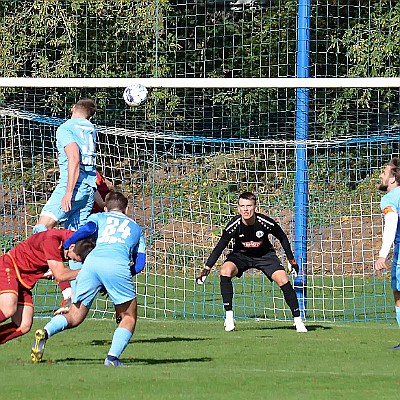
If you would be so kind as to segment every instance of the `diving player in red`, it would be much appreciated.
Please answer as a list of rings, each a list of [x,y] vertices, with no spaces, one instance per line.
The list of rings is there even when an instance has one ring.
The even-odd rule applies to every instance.
[[[28,333],[33,322],[34,308],[32,298],[32,290],[38,280],[47,272],[49,268],[57,281],[67,281],[75,278],[80,270],[71,270],[64,265],[65,261],[72,260],[78,262],[83,262],[89,252],[94,248],[95,244],[92,239],[84,239],[71,246],[67,250],[63,250],[63,242],[69,238],[74,232],[66,229],[50,229],[50,230],[38,233],[21,242],[5,254],[0,257],[0,324],[11,317],[11,322],[0,325],[0,344]]]
[[[301,318],[298,301],[285,269],[277,256],[274,248],[268,238],[269,233],[280,241],[290,265],[290,269],[298,273],[299,269],[292,252],[288,238],[278,223],[268,216],[256,212],[256,196],[250,192],[244,192],[238,198],[238,209],[239,215],[233,217],[224,230],[222,236],[209,257],[204,268],[201,273],[196,279],[197,284],[203,284],[211,269],[229,243],[233,240],[233,251],[228,255],[221,268],[220,275],[220,287],[226,316],[224,325],[226,331],[232,331],[236,328],[232,309],[233,295],[232,277],[241,277],[243,273],[249,269],[254,268],[263,272],[271,282],[276,282],[282,291],[286,302],[291,310],[297,332],[308,332]]]

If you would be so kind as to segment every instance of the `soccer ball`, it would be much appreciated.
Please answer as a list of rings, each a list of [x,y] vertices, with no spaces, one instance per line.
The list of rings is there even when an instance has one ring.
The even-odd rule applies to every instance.
[[[127,87],[126,87],[123,93],[123,97],[126,104],[130,106],[137,106],[141,104],[146,100],[148,95],[148,91],[146,87],[139,83],[136,83]]]

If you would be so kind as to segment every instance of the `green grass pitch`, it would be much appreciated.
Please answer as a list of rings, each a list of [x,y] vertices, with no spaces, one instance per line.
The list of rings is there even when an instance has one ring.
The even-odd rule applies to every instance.
[[[400,376],[398,372],[400,352],[388,349],[400,342],[400,331],[395,324],[371,322],[366,323],[330,324],[309,323],[309,333],[297,334],[289,322],[261,321],[238,321],[236,332],[224,333],[222,320],[187,321],[177,320],[151,320],[139,319],[136,332],[121,358],[128,368],[106,368],[102,364],[109,347],[115,323],[109,320],[88,320],[76,329],[60,333],[48,341],[42,364],[34,365],[30,363],[30,349],[35,329],[43,326],[47,319],[35,319],[32,331],[23,337],[0,346],[0,399],[28,399],[29,400],[55,398],[66,400],[73,399],[205,399],[209,400],[224,399],[383,399],[397,398],[400,390]]]

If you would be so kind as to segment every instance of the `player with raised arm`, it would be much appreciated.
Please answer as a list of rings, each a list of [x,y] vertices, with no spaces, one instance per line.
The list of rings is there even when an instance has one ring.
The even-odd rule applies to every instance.
[[[127,198],[121,192],[110,192],[106,197],[105,212],[91,215],[87,223],[76,232],[65,245],[66,246],[81,238],[93,234],[97,236],[95,248],[87,258],[77,279],[76,291],[73,295],[73,303],[67,314],[57,315],[42,329],[36,331],[31,353],[32,362],[36,363],[42,360],[45,345],[48,338],[66,329],[76,328],[85,318],[97,293],[104,287],[114,304],[118,326],[114,333],[110,349],[104,362],[105,366],[123,366],[119,358],[128,343],[135,329],[137,317],[137,304],[135,287],[132,277],[144,269],[146,258],[146,247],[142,230],[136,222],[125,215],[128,204]]]
[[[63,262],[69,259],[78,262],[84,261],[87,255],[94,247],[94,241],[90,239],[80,240],[68,246],[64,250],[62,245],[74,232],[70,230],[50,229],[50,230],[33,235],[10,250],[0,258],[0,324],[11,317],[11,322],[0,325],[0,344],[28,333],[32,324],[34,312],[32,297],[32,290],[36,283],[49,268],[58,281],[74,280],[79,271],[66,268]]]
[[[96,170],[95,166],[96,156],[96,130],[91,120],[96,110],[96,105],[92,99],[80,99],[72,108],[72,117],[58,127],[56,134],[56,144],[58,152],[58,162],[60,170],[60,177],[57,186],[41,212],[38,223],[34,227],[34,233],[53,228],[58,222],[62,223],[66,229],[76,230],[82,225],[82,221],[86,222],[94,203],[94,194],[96,186]]]
[[[387,192],[381,199],[380,205],[384,218],[384,227],[381,248],[377,259],[375,263],[375,270],[379,271],[387,268],[386,259],[393,243],[395,243],[391,271],[391,285],[393,292],[395,306],[396,320],[400,328],[400,260],[399,256],[400,250],[400,226],[399,222],[400,208],[400,162],[399,158],[392,158],[392,160],[385,166],[381,175],[381,183],[379,187],[381,191]],[[400,344],[390,348],[393,350],[400,350]]]
[[[55,227],[57,223],[62,223],[65,229],[76,230],[86,222],[94,203],[94,196],[96,188],[96,171],[95,167],[96,155],[96,130],[91,120],[96,111],[96,105],[93,100],[84,98],[78,101],[72,108],[72,117],[59,126],[56,132],[56,143],[60,173],[59,181],[54,191],[42,210],[38,222],[33,229],[34,234]],[[71,295],[71,288],[68,284],[60,285],[63,297],[62,307],[68,307]],[[70,263],[70,269],[79,269],[81,265]]]
[[[257,269],[263,272],[271,282],[276,282],[282,291],[286,302],[291,310],[297,332],[308,332],[301,318],[297,296],[290,282],[285,269],[277,256],[274,248],[267,236],[271,234],[280,241],[290,265],[289,269],[297,274],[299,269],[292,252],[288,238],[278,223],[268,216],[256,212],[256,196],[250,192],[244,192],[238,198],[238,209],[239,215],[233,217],[224,230],[220,239],[206,262],[205,267],[196,279],[197,284],[203,284],[213,266],[229,243],[233,240],[233,251],[228,255],[221,268],[220,275],[220,286],[223,303],[226,314],[224,323],[225,331],[232,331],[236,328],[233,312],[233,292],[232,277],[241,277],[244,272],[251,268]]]

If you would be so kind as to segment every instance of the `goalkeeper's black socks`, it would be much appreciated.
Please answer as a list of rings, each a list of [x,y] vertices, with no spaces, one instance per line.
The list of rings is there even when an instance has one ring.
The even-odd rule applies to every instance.
[[[225,311],[229,311],[232,310],[233,295],[233,291],[232,278],[230,277],[220,275],[220,288],[224,307]]]
[[[287,283],[281,286],[280,287],[283,293],[286,302],[290,309],[292,313],[293,317],[299,317],[300,315],[299,305],[297,297],[295,291],[292,286],[290,282],[287,282]]]

